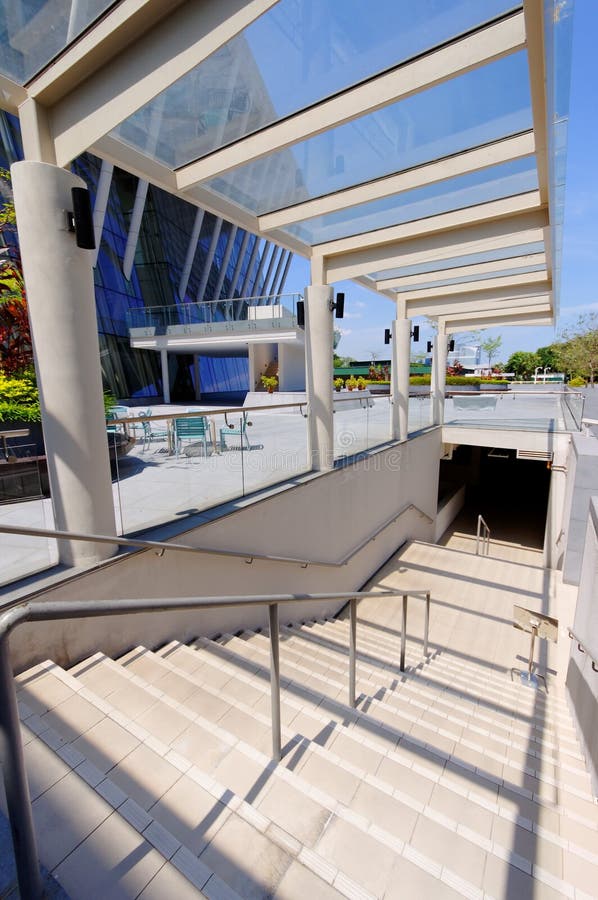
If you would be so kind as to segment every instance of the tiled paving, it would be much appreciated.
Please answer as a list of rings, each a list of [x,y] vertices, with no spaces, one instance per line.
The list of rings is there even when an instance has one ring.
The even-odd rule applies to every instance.
[[[281,636],[283,760],[277,766],[270,761],[269,642],[265,634],[247,633],[199,639],[188,647],[175,641],[154,651],[139,646],[115,662],[98,653],[66,672],[49,661],[18,677],[19,698],[43,862],[75,900],[90,896],[159,898],[177,896],[304,898],[306,891],[319,898],[569,897],[579,900],[595,895],[598,882],[598,811],[563,695],[564,650],[543,645],[541,661],[548,674],[549,696],[510,680],[508,669],[527,651],[526,636],[511,628],[512,601],[558,614],[567,623],[569,597],[554,573],[519,563],[486,559],[416,541],[375,577],[380,588],[431,587],[433,599],[429,657],[422,657],[423,607],[414,596],[409,605],[407,672],[399,672],[400,601],[368,600],[359,605],[357,709],[347,706],[349,632],[346,617],[283,627]]]

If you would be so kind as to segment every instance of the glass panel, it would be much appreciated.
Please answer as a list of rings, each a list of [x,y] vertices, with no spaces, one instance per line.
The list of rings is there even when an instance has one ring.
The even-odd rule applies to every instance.
[[[52,529],[54,522],[49,490],[45,457],[39,455],[35,444],[25,443],[27,438],[3,441],[0,451],[0,522],[6,526]],[[0,586],[51,567],[59,562],[56,541],[39,537],[9,534],[3,534],[0,543]]]
[[[520,6],[505,0],[419,0],[377,0],[375,11],[361,0],[304,2],[281,0],[274,7],[194,69],[119,126],[116,132],[126,142],[174,167],[206,155],[218,147],[227,144],[434,47]]]
[[[404,170],[530,129],[532,125],[527,57],[524,50],[419,93],[257,161],[249,163],[206,183],[210,189],[258,214],[281,208]]]
[[[264,409],[255,411],[239,409],[225,415],[203,406],[186,408],[195,415],[172,415],[172,407],[129,409],[127,416],[135,420],[109,425],[115,511],[119,528],[125,534],[192,515],[292,477],[309,469],[307,447],[308,422],[304,416],[305,406],[297,405],[286,410],[268,410],[264,401]]]
[[[411,385],[410,391],[408,413],[408,429],[409,435],[428,427],[432,424],[432,405],[429,386],[415,386]]]
[[[480,172],[476,172],[376,201],[360,205],[341,212],[318,217],[284,228],[288,232],[310,244],[317,244],[433,216],[537,189],[538,183],[536,165],[533,156],[502,164]]]
[[[454,257],[413,265],[378,271],[371,276],[374,280],[379,280],[414,275],[452,268],[497,260],[515,258],[527,254],[544,253],[544,242],[532,242],[527,244],[469,254],[458,257]]]
[[[3,3],[0,13],[0,72],[21,85],[26,82],[66,47],[103,13],[114,4],[113,0],[34,0],[11,0]]]
[[[398,294],[417,289],[424,292],[429,289],[437,287],[442,287],[457,284],[462,284],[484,280],[504,277],[508,277],[542,271],[546,269],[545,263],[525,267],[505,269],[473,275],[450,278],[437,281],[431,281],[414,285],[396,288]]]
[[[342,459],[388,442],[391,438],[390,404],[388,396],[374,396],[367,390],[361,391],[357,389],[352,391],[342,390],[340,397],[335,393],[334,408],[334,459]]]
[[[522,384],[507,390],[493,391],[486,389],[464,392],[461,386],[452,391],[447,388],[445,404],[445,425],[477,428],[548,432],[566,432],[579,430],[574,414],[579,415],[580,401],[568,396],[566,402],[564,392],[555,390],[552,386],[531,385],[528,389]]]

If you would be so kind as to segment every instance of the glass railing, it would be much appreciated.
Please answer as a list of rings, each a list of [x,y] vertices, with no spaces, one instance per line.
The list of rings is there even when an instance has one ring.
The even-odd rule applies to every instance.
[[[387,442],[391,439],[390,401],[388,396],[371,396],[368,391],[350,391],[334,396],[334,458],[339,459],[351,456]]]
[[[583,411],[583,395],[567,389],[558,391],[538,388],[530,385],[530,389],[496,390],[447,390],[445,399],[444,424],[448,426],[474,427],[509,430],[552,432],[568,432],[580,430]]]
[[[156,410],[130,410],[127,416],[108,422],[110,454],[113,472],[113,489],[117,527],[124,535],[174,520],[179,520],[286,480],[309,470],[308,453],[308,426],[306,404],[293,403],[262,407],[223,409],[192,407],[178,414]]]
[[[54,522],[47,480],[45,457],[38,455],[36,445],[7,439],[0,448],[0,520],[3,525],[24,525],[34,528],[52,528]],[[19,535],[5,534],[0,543],[0,585],[4,585],[43,570],[58,562],[57,541]]]
[[[410,434],[420,431],[431,426],[432,422],[432,404],[430,392],[426,393],[422,392],[409,397],[409,407],[408,430]]]
[[[258,329],[260,325],[266,327],[280,326],[293,327],[297,324],[297,302],[302,299],[299,293],[284,294],[241,298],[236,299],[232,298],[198,303],[182,303],[168,306],[132,307],[127,312],[127,325],[134,332],[138,329],[146,330],[151,329],[155,333],[179,333],[181,329],[202,330],[226,330],[231,324],[242,322],[248,327]]]

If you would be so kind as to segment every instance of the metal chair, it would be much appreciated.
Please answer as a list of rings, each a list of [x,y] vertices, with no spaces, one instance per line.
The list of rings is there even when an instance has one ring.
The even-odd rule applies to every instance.
[[[241,450],[243,448],[243,441],[245,441],[247,450],[251,449],[249,439],[246,432],[247,426],[252,424],[246,420],[248,419],[244,414],[239,427],[228,426],[220,429],[220,448],[223,452],[227,447],[226,440],[228,437],[235,436],[240,437]]]
[[[174,429],[175,451],[177,458],[180,454],[184,440],[202,444],[204,455],[208,456],[208,442],[211,441],[208,421],[203,415],[198,417],[180,418],[174,420]]]

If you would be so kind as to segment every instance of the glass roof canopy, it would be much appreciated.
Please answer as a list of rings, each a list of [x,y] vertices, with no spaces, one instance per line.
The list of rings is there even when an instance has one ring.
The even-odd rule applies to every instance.
[[[425,312],[425,301],[450,324],[454,291],[459,293],[459,317],[474,327],[481,309],[498,320],[541,322],[553,318],[560,251],[572,0],[380,0],[374,7],[359,0],[233,0],[223,9],[217,0],[146,1],[142,11],[105,0],[19,0],[0,20],[0,104],[10,109],[27,98],[44,107],[59,166],[86,149],[311,259],[314,284],[352,277],[398,301],[403,314]]]

